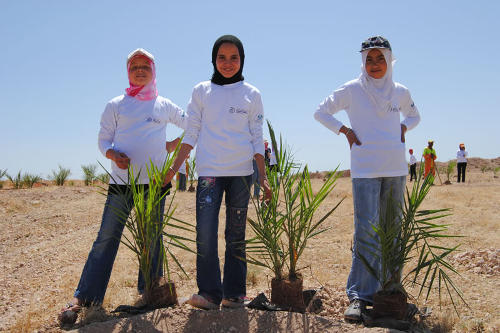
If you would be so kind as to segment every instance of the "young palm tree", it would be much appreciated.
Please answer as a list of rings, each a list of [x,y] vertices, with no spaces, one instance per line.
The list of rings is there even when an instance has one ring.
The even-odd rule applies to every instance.
[[[404,205],[400,206],[391,198],[387,201],[386,214],[380,218],[377,224],[373,224],[367,240],[362,240],[364,247],[381,266],[380,271],[374,268],[366,257],[358,251],[360,257],[367,271],[379,281],[382,293],[389,293],[400,292],[408,296],[405,286],[412,285],[420,285],[419,296],[427,289],[426,298],[427,300],[433,287],[437,287],[440,296],[443,289],[446,289],[457,311],[452,294],[457,294],[462,301],[466,304],[462,293],[449,276],[449,272],[459,274],[456,269],[445,259],[460,246],[448,247],[439,241],[462,236],[448,235],[444,233],[448,228],[448,224],[438,224],[434,221],[449,215],[450,209],[424,210],[418,210],[432,187],[432,180],[431,175],[422,180],[423,167],[421,167],[418,178],[413,184],[412,191],[406,190]],[[413,267],[408,268],[408,272],[404,274],[405,265],[414,259],[418,260]]]
[[[314,195],[307,165],[303,168],[295,161],[289,147],[284,144],[281,136],[279,150],[272,125],[268,122],[269,130],[274,151],[276,151],[277,167],[272,170],[267,170],[268,179],[272,193],[272,200],[262,203],[258,200],[253,199],[257,214],[257,219],[248,218],[249,223],[256,235],[253,239],[247,241],[248,262],[266,267],[272,270],[277,281],[287,279],[294,280],[298,278],[297,262],[307,247],[308,240],[329,229],[321,228],[322,223],[333,213],[342,200],[318,220],[314,221],[314,214],[322,203],[333,189],[339,174],[333,171],[319,191]],[[287,274],[284,269],[288,268]]]

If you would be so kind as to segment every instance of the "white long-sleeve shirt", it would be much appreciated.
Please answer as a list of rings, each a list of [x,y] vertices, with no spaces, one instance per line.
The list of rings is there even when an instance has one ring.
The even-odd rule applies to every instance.
[[[362,88],[359,80],[357,79],[348,82],[335,91],[320,104],[314,115],[315,119],[338,135],[343,123],[336,119],[333,115],[342,110],[346,110],[352,129],[362,145],[353,144],[351,151],[351,178],[369,178],[402,176],[408,173],[405,154],[405,144],[401,142],[401,124],[405,125],[408,131],[414,128],[420,121],[420,116],[417,108],[413,102],[409,90],[401,84],[395,83],[395,93],[391,103],[391,111],[386,118],[381,118],[375,110],[369,97]],[[405,118],[400,122],[400,112]]]
[[[100,131],[98,137],[98,146],[104,157],[109,149],[124,153],[129,157],[135,177],[140,172],[139,184],[149,184],[147,168],[151,160],[157,167],[161,168],[167,156],[166,145],[166,129],[169,122],[182,129],[187,129],[187,117],[183,110],[169,100],[160,96],[152,100],[143,101],[127,95],[122,95],[110,100],[101,116]],[[128,173],[126,169],[120,169],[115,162],[111,161],[112,176],[111,183],[124,184],[128,183]]]
[[[252,161],[255,154],[264,155],[263,133],[262,129],[264,114],[260,93],[256,88],[243,81],[227,85],[219,85],[206,81],[195,86],[192,96],[187,108],[188,120],[188,127],[183,142],[194,147],[198,144],[196,151],[196,169],[198,176],[220,177],[225,176],[245,176],[253,173]]]
[[[412,165],[417,163],[417,160],[415,156],[413,155],[415,154],[411,154],[410,156],[410,160],[409,164]]]
[[[468,155],[468,151],[466,150],[462,150],[458,149],[456,154],[457,156],[457,163],[467,163],[467,158],[466,158]]]

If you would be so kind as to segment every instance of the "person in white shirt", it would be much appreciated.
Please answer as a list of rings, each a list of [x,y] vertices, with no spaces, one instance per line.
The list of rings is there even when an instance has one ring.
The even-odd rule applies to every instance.
[[[416,166],[417,160],[413,153],[413,149],[409,149],[410,159],[410,163],[409,161],[410,167],[410,181],[412,181],[414,177],[416,181],[417,178],[416,173]]]
[[[245,82],[242,73],[245,57],[243,45],[237,37],[230,35],[225,35],[216,40],[212,50],[213,75],[211,80],[202,82],[195,86],[187,111],[189,117],[188,128],[178,155],[165,181],[169,181],[173,176],[188,153],[197,145],[196,154],[196,163],[198,182],[196,193],[197,249],[197,277],[198,293],[193,295],[187,302],[193,306],[208,310],[220,308],[220,304],[227,307],[245,307],[246,291],[246,262],[239,258],[245,258],[245,251],[242,247],[245,237],[246,219],[250,194],[249,190],[253,174],[252,159],[256,161],[259,171],[260,184],[264,191],[265,201],[271,195],[264,164],[263,124],[264,114],[260,93],[256,88]],[[226,245],[224,268],[224,276],[222,282],[217,248],[219,217],[219,212],[224,192],[225,193],[226,215],[225,237]]]
[[[415,127],[420,122],[420,116],[407,88],[392,79],[393,67],[396,60],[388,40],[380,36],[375,36],[364,41],[360,50],[362,59],[361,74],[357,79],[348,82],[343,85],[321,103],[314,114],[315,119],[337,134],[343,133],[346,137],[351,151],[351,172],[354,208],[354,236],[351,268],[346,289],[350,304],[344,315],[346,319],[359,321],[367,303],[372,303],[374,293],[380,288],[379,282],[367,272],[358,255],[358,251],[364,255],[375,268],[377,264],[360,241],[369,239],[367,232],[371,227],[371,221],[378,221],[381,207],[385,207],[392,190],[392,197],[402,204],[406,178],[408,171],[405,153],[405,133]],[[333,116],[344,109],[350,121],[350,128]],[[404,121],[400,121],[400,114],[404,115]]]
[[[129,216],[132,205],[132,196],[124,197],[122,193],[130,193],[127,189],[129,182],[128,166],[132,164],[135,176],[141,171],[137,184],[149,184],[147,165],[151,160],[160,169],[164,163],[168,152],[173,151],[181,138],[166,143],[166,129],[169,122],[182,129],[187,129],[187,117],[183,110],[166,98],[159,96],[156,87],[156,78],[155,61],[153,55],[142,49],[137,49],[127,56],[127,68],[129,83],[126,93],[111,100],[102,114],[98,139],[98,146],[103,155],[111,161],[111,178],[99,232],[86,261],[78,286],[71,301],[61,311],[59,318],[61,322],[71,317],[73,324],[77,316],[64,316],[65,311],[79,312],[81,306],[102,303],[104,298],[114,262],[119,246],[124,226],[123,216]],[[159,252],[161,247],[157,242],[153,259],[152,278],[163,275],[163,266]],[[139,294],[144,292],[145,282],[141,272],[139,272],[138,283]],[[167,193],[171,186],[170,182],[163,187],[162,193]],[[162,215],[165,204],[164,195],[159,208]]]
[[[462,182],[465,182],[465,177],[467,162],[468,151],[465,148],[465,147],[464,143],[460,143],[459,148],[459,149],[456,154],[457,158],[457,173],[458,173],[457,177],[457,181],[459,184],[462,178]]]

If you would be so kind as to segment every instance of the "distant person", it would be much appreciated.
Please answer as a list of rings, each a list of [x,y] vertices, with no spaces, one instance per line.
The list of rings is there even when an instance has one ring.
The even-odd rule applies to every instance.
[[[245,57],[243,45],[237,37],[230,35],[223,35],[215,41],[212,51],[213,74],[211,80],[202,82],[195,86],[187,110],[189,122],[182,146],[170,172],[167,172],[166,183],[173,177],[187,155],[196,146],[196,167],[198,175],[198,183],[196,193],[196,238],[197,252],[196,263],[198,292],[190,297],[187,303],[195,307],[208,310],[220,309],[220,305],[236,308],[245,307],[247,263],[243,260],[246,256],[244,246],[247,214],[250,195],[249,187],[253,172],[253,159],[255,159],[259,170],[259,181],[264,191],[264,198],[268,199],[272,195],[266,176],[264,161],[263,127],[264,113],[260,92],[256,88],[245,81],[242,74]],[[226,209],[224,270],[222,279],[217,245],[218,241],[219,213],[224,196]]]
[[[129,83],[126,93],[111,100],[102,113],[98,138],[98,146],[102,154],[111,161],[112,172],[101,224],[97,237],[90,251],[73,298],[62,310],[60,318],[64,318],[62,313],[68,310],[78,313],[81,306],[86,306],[92,303],[100,305],[103,301],[125,224],[123,217],[130,214],[133,200],[131,196],[125,197],[121,194],[127,192],[128,168],[131,164],[136,175],[141,171],[137,184],[149,184],[147,166],[151,159],[159,169],[166,160],[167,153],[175,149],[180,138],[166,143],[166,129],[169,122],[182,129],[187,129],[187,118],[182,109],[167,99],[158,95],[156,84],[155,60],[152,54],[142,49],[137,49],[129,54],[126,61]],[[163,275],[163,264],[159,255],[160,243],[155,246],[151,276],[155,278]],[[143,275],[139,271],[138,282],[138,290],[141,295],[144,291],[145,283]],[[160,212],[163,216],[165,201],[165,195],[159,206]],[[171,186],[170,182],[163,187],[162,193],[167,193]]]
[[[457,157],[457,173],[458,173],[457,177],[457,181],[459,184],[462,178],[462,182],[465,182],[465,177],[467,162],[468,151],[465,148],[465,147],[464,143],[460,143],[459,148],[456,153]]]
[[[270,160],[271,148],[269,148],[269,145],[267,140],[264,140],[265,156],[264,155],[265,160],[265,164],[268,169],[270,166]]]
[[[186,167],[186,160],[185,160],[179,169],[179,185],[178,190],[181,191],[186,191],[187,176]]]
[[[425,161],[424,178],[429,174],[429,171],[431,173],[434,178],[435,176],[436,169],[435,165],[435,161],[437,157],[436,152],[433,148],[434,141],[433,140],[429,140],[428,142],[428,146],[424,149],[423,153],[424,161]]]
[[[270,170],[274,170],[277,169],[277,161],[276,154],[274,150],[272,150],[270,154]]]
[[[396,60],[388,40],[380,36],[368,38],[363,42],[360,49],[362,59],[361,74],[358,78],[344,84],[320,104],[314,115],[315,119],[337,134],[343,133],[346,137],[350,148],[352,185],[354,208],[354,238],[352,252],[352,264],[347,283],[346,291],[350,304],[344,314],[345,319],[360,321],[367,304],[372,303],[374,294],[380,289],[380,284],[365,268],[358,254],[362,253],[379,272],[381,269],[362,242],[369,240],[368,232],[373,222],[379,220],[379,216],[385,214],[386,203],[390,194],[399,204],[403,204],[405,185],[408,168],[406,160],[405,133],[418,125],[420,116],[408,89],[402,85],[393,81],[393,67]],[[351,125],[351,129],[333,116],[341,110],[345,110]],[[404,115],[404,120],[400,122],[400,114]]]
[[[415,156],[413,154],[413,149],[409,149],[410,159],[410,181],[412,181],[414,177],[416,181],[417,178],[416,177],[416,166],[417,160]]]

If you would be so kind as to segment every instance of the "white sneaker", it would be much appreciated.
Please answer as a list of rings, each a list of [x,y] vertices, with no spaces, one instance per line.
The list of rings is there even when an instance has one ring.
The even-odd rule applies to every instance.
[[[207,296],[205,297],[201,295],[197,294],[193,294],[189,300],[188,299],[187,303],[194,307],[206,310],[219,310],[220,308],[221,307],[217,304],[210,301],[212,300]]]

